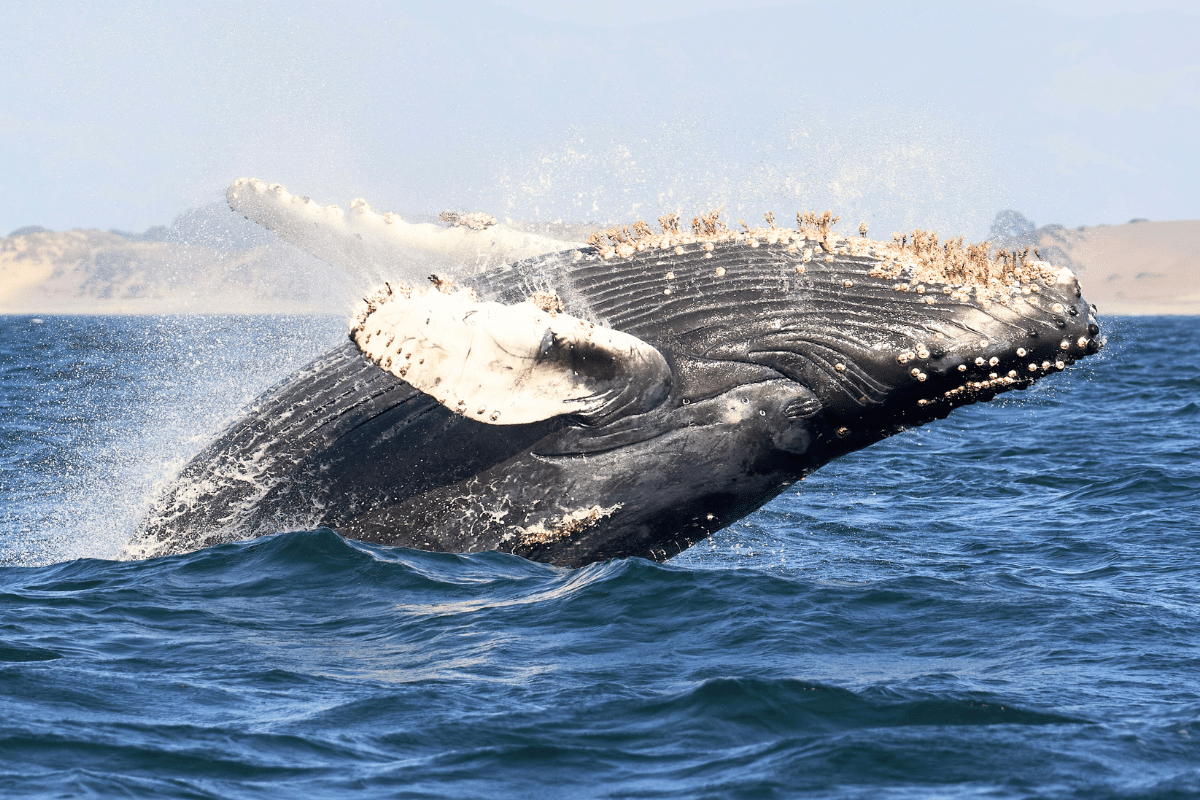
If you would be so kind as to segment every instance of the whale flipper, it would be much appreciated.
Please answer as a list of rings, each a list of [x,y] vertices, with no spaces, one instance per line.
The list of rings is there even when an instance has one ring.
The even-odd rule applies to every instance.
[[[413,280],[439,268],[459,274],[473,274],[497,265],[586,245],[514,230],[504,225],[493,225],[480,230],[464,225],[446,227],[425,223],[408,223],[392,212],[376,214],[364,200],[353,200],[347,212],[335,205],[323,206],[306,197],[291,194],[280,184],[268,184],[253,178],[240,178],[228,188],[227,199],[231,208],[278,234],[282,238],[326,262],[374,282],[401,277]]]
[[[527,424],[565,415],[577,415],[592,421],[645,412],[661,403],[670,393],[672,371],[661,353],[653,346],[632,335],[595,324],[563,312],[553,296],[544,295],[513,304],[477,300],[472,291],[393,289],[390,285],[365,300],[352,322],[351,338],[367,358],[451,410],[481,422],[503,425]]]

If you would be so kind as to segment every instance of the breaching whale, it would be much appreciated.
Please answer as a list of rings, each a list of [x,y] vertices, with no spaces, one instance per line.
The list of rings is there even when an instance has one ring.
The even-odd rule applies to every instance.
[[[660,218],[661,234],[642,223],[598,233],[585,244],[521,233],[479,215],[451,218],[451,226],[414,225],[355,201],[347,212],[290,194],[282,187],[242,178],[227,193],[231,206],[328,262],[383,281],[352,314],[350,339],[257,400],[241,418],[189,462],[145,516],[126,551],[131,556],[160,555],[283,530],[327,526],[352,539],[445,552],[503,551],[566,567],[624,555],[664,560],[755,510],[828,461],[1002,392],[1022,389],[1103,347],[1098,322],[1074,275],[1025,252],[999,252],[917,231],[887,242],[836,234],[830,214],[797,214],[797,226],[728,229],[713,212],[681,227],[677,214]],[[442,271],[425,279],[430,263]]]

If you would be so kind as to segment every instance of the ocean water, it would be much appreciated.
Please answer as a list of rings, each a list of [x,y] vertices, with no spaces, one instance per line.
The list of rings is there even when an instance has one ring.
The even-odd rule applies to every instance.
[[[1109,318],[1107,350],[1030,390],[966,409],[829,465],[752,517],[663,565],[630,558],[567,571],[496,553],[462,556],[361,545],[324,530],[301,531],[143,562],[114,560],[140,513],[160,484],[258,392],[345,335],[340,318],[0,318],[0,797],[369,798],[1200,797],[1200,318]]]

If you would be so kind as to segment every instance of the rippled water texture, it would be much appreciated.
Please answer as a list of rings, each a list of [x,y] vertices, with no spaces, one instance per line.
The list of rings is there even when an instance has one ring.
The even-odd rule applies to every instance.
[[[829,465],[753,517],[664,565],[625,559],[569,572],[494,553],[465,557],[359,545],[325,531],[299,532],[143,562],[111,561],[153,488],[262,388],[342,336],[339,320],[8,318],[0,325],[0,795],[168,797],[414,797],[1193,797],[1200,778],[1200,318],[1109,319],[1109,349],[1028,392],[969,409]]]

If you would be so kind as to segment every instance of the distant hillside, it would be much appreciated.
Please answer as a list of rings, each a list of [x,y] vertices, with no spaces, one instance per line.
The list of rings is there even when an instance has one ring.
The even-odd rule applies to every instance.
[[[0,313],[346,313],[367,288],[351,276],[277,240],[273,234],[229,211],[222,203],[184,213],[169,226],[158,226],[142,234],[88,230],[53,232],[30,225],[0,240]],[[1146,222],[1068,229],[1058,225],[1035,227],[1019,213],[1008,211],[999,214],[991,234],[996,243],[1010,247],[1035,246],[1044,258],[1078,271],[1087,298],[1105,314],[1200,314],[1200,221]],[[549,233],[582,236],[575,229]]]
[[[1048,261],[1070,267],[1078,273],[1086,299],[1097,305],[1102,314],[1200,314],[1200,220],[1157,222],[1138,220],[1125,224],[1068,229],[1058,224],[1035,228],[1014,212],[1002,212],[992,232],[999,244],[1010,247],[1034,246]]]
[[[159,226],[140,235],[92,230],[48,231],[31,225],[0,240],[0,313],[346,313],[364,289],[352,277],[277,240],[274,235],[220,207],[214,206],[182,214],[171,226]]]

